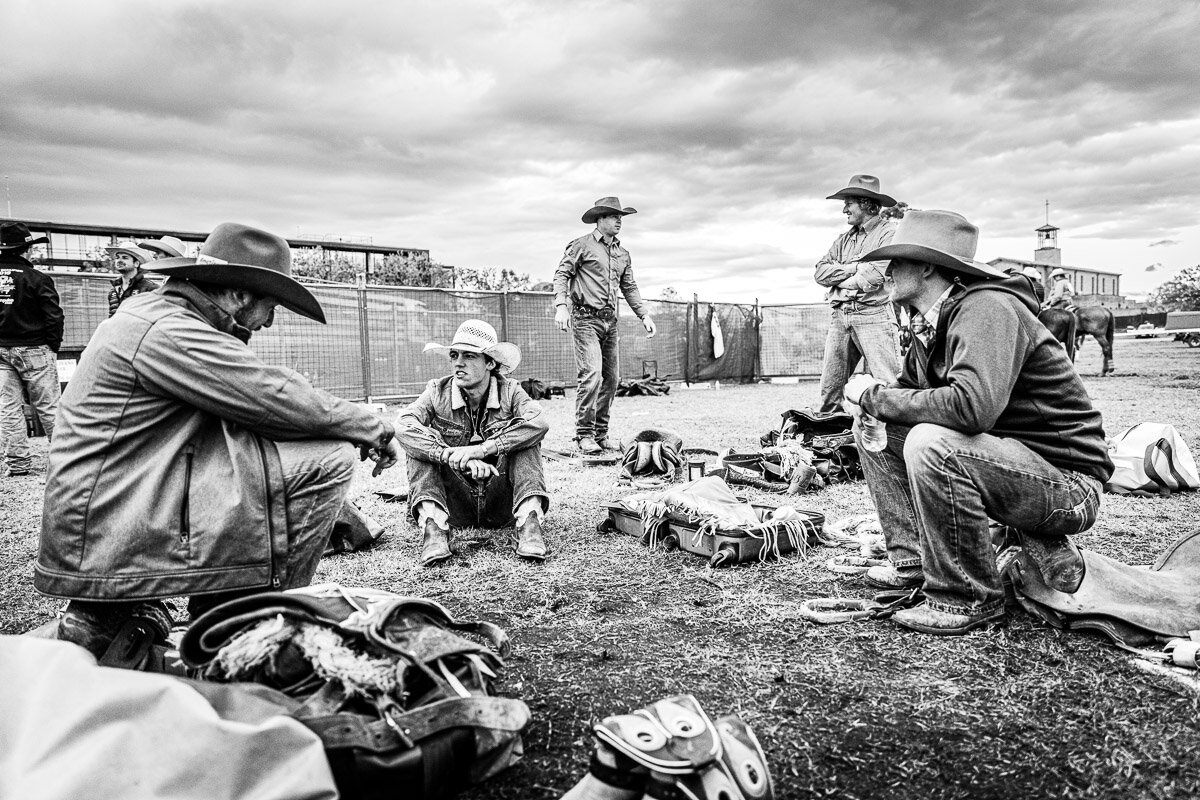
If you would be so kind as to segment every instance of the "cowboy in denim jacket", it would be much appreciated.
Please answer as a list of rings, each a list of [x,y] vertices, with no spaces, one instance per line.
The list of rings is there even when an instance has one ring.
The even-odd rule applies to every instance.
[[[516,525],[516,553],[523,558],[540,561],[548,555],[540,522],[549,505],[539,445],[549,428],[540,406],[519,385],[505,376],[519,365],[520,351],[515,344],[499,341],[493,326],[480,320],[468,320],[461,325],[449,347],[430,343],[424,349],[449,353],[454,374],[430,381],[423,394],[397,417],[397,440],[408,456],[407,465],[410,488],[409,510],[422,532],[421,565],[430,566],[451,557],[449,526],[495,528]]]

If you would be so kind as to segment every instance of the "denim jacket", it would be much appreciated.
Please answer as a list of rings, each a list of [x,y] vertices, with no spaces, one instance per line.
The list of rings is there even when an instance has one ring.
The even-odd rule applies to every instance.
[[[424,461],[441,462],[444,448],[471,445],[474,424],[461,391],[455,385],[453,375],[430,381],[422,395],[399,414],[396,427],[396,439],[408,456]],[[483,427],[478,433],[481,440],[492,440],[500,454],[533,446],[541,442],[549,428],[540,404],[530,398],[517,382],[501,377],[493,377],[488,390]]]

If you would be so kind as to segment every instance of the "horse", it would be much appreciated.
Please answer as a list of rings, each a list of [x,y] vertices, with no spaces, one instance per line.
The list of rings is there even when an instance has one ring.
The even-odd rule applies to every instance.
[[[1091,334],[1101,347],[1103,358],[1101,376],[1107,376],[1115,371],[1115,361],[1113,355],[1113,345],[1115,330],[1115,318],[1110,310],[1100,306],[1083,306],[1075,308],[1073,313],[1064,309],[1052,308],[1044,309],[1039,313],[1038,318],[1057,340],[1063,343],[1071,360],[1074,361],[1075,353],[1082,345],[1086,335]]]

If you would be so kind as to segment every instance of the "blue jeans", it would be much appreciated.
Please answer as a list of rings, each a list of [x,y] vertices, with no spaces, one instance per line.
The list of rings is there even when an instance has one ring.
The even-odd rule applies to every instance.
[[[30,402],[48,438],[52,437],[60,393],[55,353],[45,344],[32,346],[0,347],[0,427],[9,468],[15,471],[28,471],[32,463],[25,418],[22,409],[23,385],[28,392]]]
[[[447,512],[450,525],[455,528],[476,527],[492,529],[514,526],[515,522],[514,511],[529,497],[541,497],[543,513],[549,506],[549,497],[545,483],[540,444],[484,459],[496,467],[498,475],[479,480],[447,465],[408,457],[406,461],[409,486],[409,514],[416,521],[416,511],[422,501],[431,501]]]
[[[820,390],[821,411],[840,411],[844,386],[861,359],[865,359],[868,373],[889,384],[895,381],[899,371],[900,359],[895,336],[896,330],[889,304],[877,306],[863,306],[852,301],[831,309],[830,325],[827,333]]]
[[[880,453],[859,449],[870,493],[880,519],[891,563],[898,568],[921,566],[925,579],[924,591],[929,607],[950,613],[973,615],[988,614],[1003,607],[1004,599],[989,528],[989,517],[1032,536],[1073,535],[1094,525],[1100,501],[1101,482],[1093,477],[1055,467],[1017,440],[984,434],[968,435],[934,424],[920,424],[910,428],[888,422],[888,447]],[[861,437],[855,425],[856,441]]]
[[[598,316],[577,309],[572,312],[572,326],[578,381],[576,396],[576,437],[607,438],[611,405],[616,392],[618,380],[618,340],[616,315]]]
[[[282,466],[287,522],[288,556],[285,589],[309,586],[347,497],[357,461],[355,448],[347,442],[328,440],[299,440],[275,442]]]

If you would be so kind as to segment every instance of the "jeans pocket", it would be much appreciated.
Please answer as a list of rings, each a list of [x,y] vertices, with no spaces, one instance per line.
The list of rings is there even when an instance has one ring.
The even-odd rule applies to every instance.
[[[48,356],[50,352],[48,347],[44,346],[31,346],[27,347],[20,347],[14,348],[14,362],[19,359],[24,370],[33,371],[39,371],[45,369],[49,362]]]
[[[1099,498],[1099,492],[1090,488],[1086,488],[1082,500],[1071,507],[1056,509],[1041,523],[1032,532],[1046,535],[1073,535],[1088,529],[1095,523],[1098,514]]]

